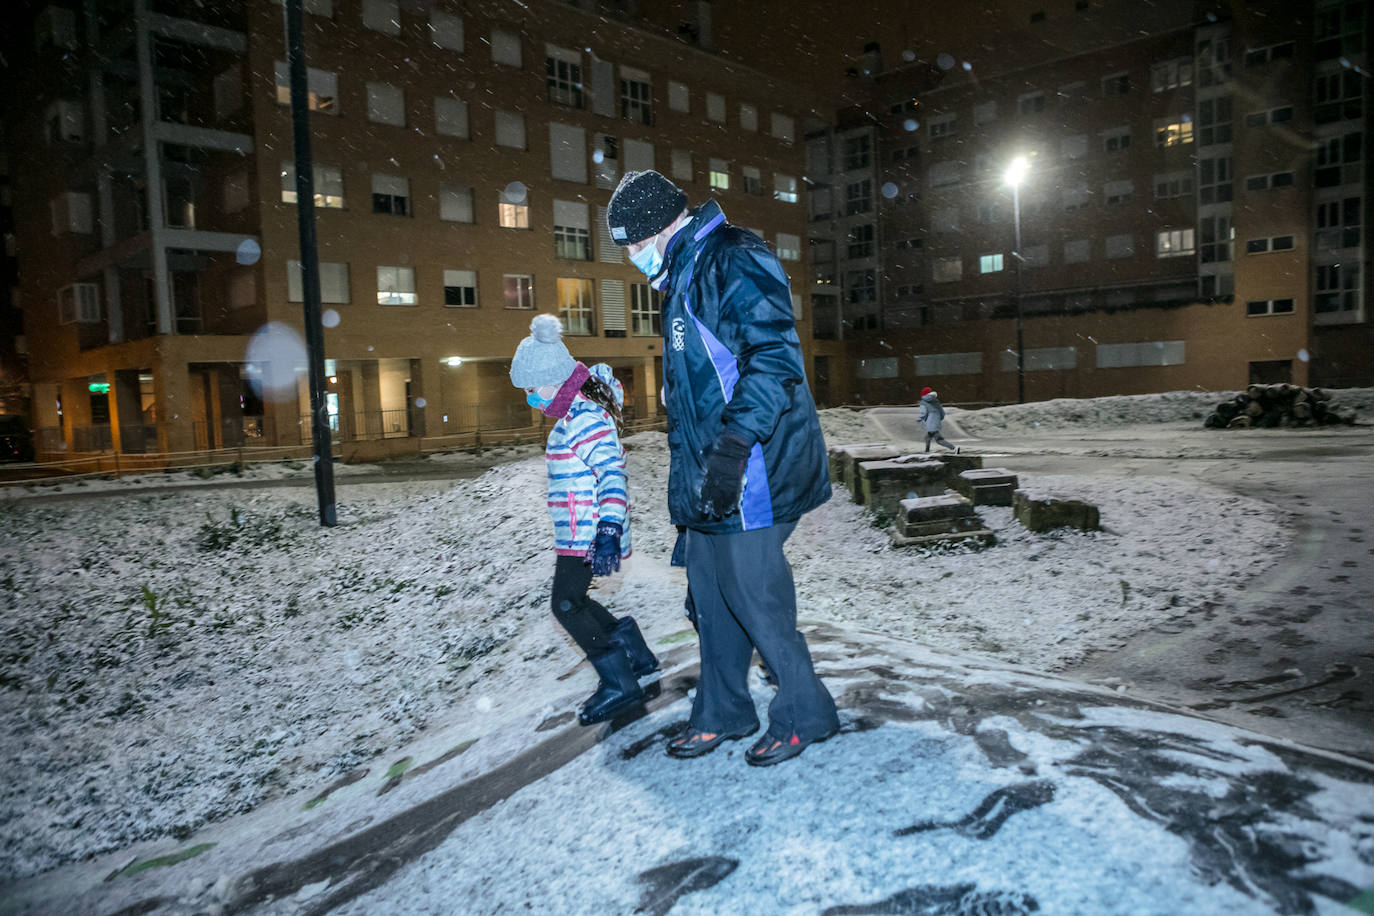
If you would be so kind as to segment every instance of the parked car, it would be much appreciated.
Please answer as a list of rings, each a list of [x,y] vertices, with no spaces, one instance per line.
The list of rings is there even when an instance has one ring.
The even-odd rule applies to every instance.
[[[32,435],[25,418],[15,415],[0,415],[0,461],[9,461],[30,462],[34,460],[34,447]]]

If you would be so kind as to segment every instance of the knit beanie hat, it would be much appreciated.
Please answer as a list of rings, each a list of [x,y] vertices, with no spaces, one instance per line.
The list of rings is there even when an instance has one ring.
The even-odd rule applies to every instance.
[[[550,314],[541,314],[534,317],[530,324],[531,335],[520,343],[511,361],[510,376],[514,386],[520,388],[538,388],[548,386],[561,386],[572,374],[577,364],[561,340],[562,324],[557,316]]]
[[[933,389],[930,387],[924,387],[921,392],[921,396],[923,397],[933,392]]]
[[[687,206],[687,194],[657,171],[627,171],[612,196],[607,210],[607,224],[612,239],[617,245],[624,246],[640,242],[659,233],[674,221]]]

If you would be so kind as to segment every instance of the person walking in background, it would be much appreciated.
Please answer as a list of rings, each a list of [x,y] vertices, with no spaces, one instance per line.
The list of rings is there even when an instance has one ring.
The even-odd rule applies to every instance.
[[[762,767],[787,760],[839,730],[835,701],[817,676],[804,638],[796,629],[796,590],[782,547],[801,516],[829,498],[831,492],[825,447],[816,410],[806,380],[787,276],[769,247],[752,232],[729,225],[714,199],[689,211],[686,194],[658,171],[626,172],[606,210],[609,235],[663,294],[663,370],[670,456],[668,500],[672,523],[686,527],[684,548],[689,590],[700,635],[701,670],[688,725],[665,749],[670,756],[688,758],[708,753],[724,741],[752,735],[760,726],[747,681],[755,646],[778,682],[764,736],[745,752],[746,763]]]
[[[929,387],[924,387],[921,393],[919,420],[923,425],[926,432],[925,445],[925,451],[929,453],[932,440],[951,450],[958,455],[962,449],[945,440],[941,433],[941,428],[946,413],[938,397],[938,393]]]
[[[547,505],[553,521],[556,557],[551,599],[553,615],[586,656],[600,678],[597,689],[580,708],[579,720],[583,726],[606,720],[642,701],[644,693],[637,680],[657,670],[658,663],[631,616],[617,618],[587,594],[593,576],[611,575],[631,552],[625,453],[620,441],[623,388],[608,365],[600,363],[589,368],[572,358],[561,339],[562,323],[556,315],[542,314],[531,320],[531,335],[519,344],[510,366],[511,383],[525,390],[528,403],[556,421],[546,445]]]

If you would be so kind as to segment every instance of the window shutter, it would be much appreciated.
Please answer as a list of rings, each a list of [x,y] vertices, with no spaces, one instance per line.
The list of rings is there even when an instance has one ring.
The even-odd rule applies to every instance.
[[[604,331],[617,331],[624,332],[626,328],[626,315],[625,282],[621,280],[608,279],[601,281],[601,311]]]
[[[625,258],[623,249],[613,241],[610,235],[607,223],[607,207],[598,206],[596,232],[598,239],[598,261],[605,263],[624,263]]]
[[[588,204],[581,202],[554,200],[554,222],[556,226],[590,230]]]
[[[626,171],[645,171],[654,169],[654,148],[652,143],[638,140],[626,139],[624,143],[624,159]]]
[[[591,64],[591,97],[592,109],[595,114],[608,117],[615,117],[617,96],[613,63],[593,58]]]
[[[587,183],[586,152],[586,134],[583,128],[556,123],[549,123],[551,167],[552,178],[582,183]]]

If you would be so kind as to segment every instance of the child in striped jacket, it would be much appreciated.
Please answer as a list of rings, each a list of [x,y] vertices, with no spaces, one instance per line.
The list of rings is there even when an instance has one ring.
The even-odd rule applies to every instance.
[[[593,577],[619,571],[621,559],[631,555],[625,454],[619,438],[624,389],[604,362],[589,368],[571,357],[561,339],[562,323],[555,315],[535,316],[529,337],[520,344],[511,363],[512,384],[525,390],[528,404],[557,421],[549,436],[545,453],[548,482],[548,510],[553,520],[556,556],[551,605],[555,618],[585,654],[600,678],[597,689],[581,708],[578,720],[584,725],[604,721],[642,701],[644,693],[637,680],[659,668],[632,617],[616,618],[586,593]]]

